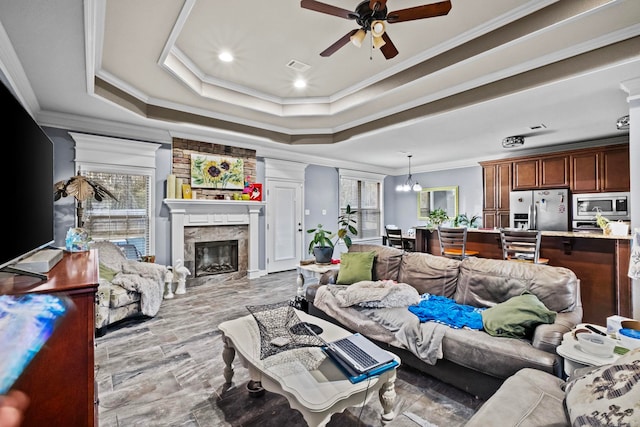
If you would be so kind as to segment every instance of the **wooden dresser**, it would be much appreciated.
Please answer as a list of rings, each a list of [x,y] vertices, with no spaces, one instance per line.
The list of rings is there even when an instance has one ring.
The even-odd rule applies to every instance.
[[[97,400],[94,365],[94,327],[95,295],[97,290],[99,273],[97,252],[93,250],[88,252],[76,253],[66,253],[60,262],[47,274],[48,280],[44,282],[28,276],[18,276],[0,279],[0,291],[14,294],[35,293],[64,294],[71,298],[76,307],[64,319],[55,333],[36,356],[13,388],[21,390],[28,394],[31,400],[22,427],[63,426],[97,426]]]

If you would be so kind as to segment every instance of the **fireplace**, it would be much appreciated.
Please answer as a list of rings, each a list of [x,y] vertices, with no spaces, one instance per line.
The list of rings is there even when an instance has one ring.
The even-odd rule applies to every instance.
[[[222,241],[217,241],[195,242],[195,277],[199,277],[233,272],[238,271],[238,240],[226,240]]]

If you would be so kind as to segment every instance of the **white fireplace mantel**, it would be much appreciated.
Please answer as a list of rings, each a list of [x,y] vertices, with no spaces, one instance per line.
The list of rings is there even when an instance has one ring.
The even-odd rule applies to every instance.
[[[169,207],[171,218],[171,249],[172,265],[176,265],[177,260],[184,260],[184,227],[193,226],[215,226],[247,224],[249,237],[248,269],[247,276],[251,279],[259,277],[259,233],[258,214],[266,202],[249,201],[194,199],[164,199],[164,204]]]

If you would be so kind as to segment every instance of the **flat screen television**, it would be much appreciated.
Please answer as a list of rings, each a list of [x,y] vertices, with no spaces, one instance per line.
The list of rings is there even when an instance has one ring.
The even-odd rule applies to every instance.
[[[0,180],[3,184],[2,197],[6,220],[2,225],[2,244],[0,244],[0,269],[8,271],[7,267],[49,245],[54,243],[54,204],[53,193],[54,177],[53,173],[54,161],[53,143],[5,84],[0,83],[0,105],[2,113],[3,133],[2,143],[4,163],[0,169]]]

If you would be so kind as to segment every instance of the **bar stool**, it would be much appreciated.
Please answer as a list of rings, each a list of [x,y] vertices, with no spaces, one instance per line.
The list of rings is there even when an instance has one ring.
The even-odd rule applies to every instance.
[[[509,229],[500,229],[501,242],[503,253],[503,259],[508,260],[531,262],[537,264],[549,264],[549,259],[540,257],[540,252],[541,232],[537,230]]]
[[[475,256],[479,255],[479,251],[466,249],[467,231],[467,227],[448,227],[438,226],[438,231],[441,253],[442,255],[450,258],[461,259],[471,256]]]

